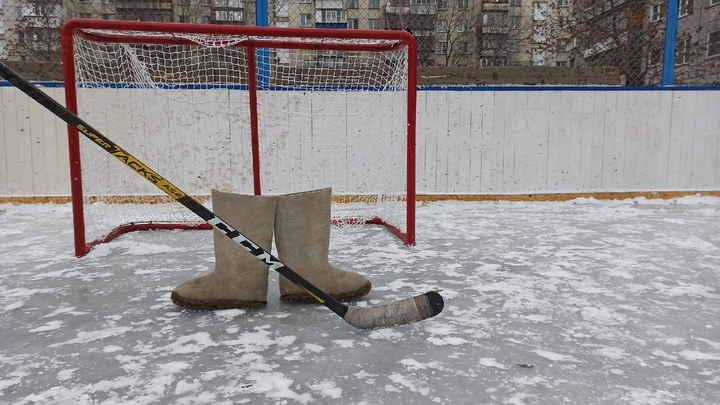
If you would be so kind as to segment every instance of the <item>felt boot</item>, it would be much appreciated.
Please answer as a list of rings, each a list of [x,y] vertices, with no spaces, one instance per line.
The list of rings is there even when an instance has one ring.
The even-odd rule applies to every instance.
[[[335,299],[344,301],[356,299],[367,294],[371,288],[371,283],[364,277],[356,273],[338,269],[329,264],[328,260],[331,220],[331,205],[332,193],[330,188],[318,190],[278,196],[275,223],[275,241],[279,259],[304,278]],[[282,276],[279,280],[281,300],[299,302],[317,302],[310,295]]]
[[[250,308],[262,306],[267,303],[268,280],[269,267],[234,241],[219,231],[214,230],[215,268],[212,273],[182,283],[171,294],[172,301],[179,306],[194,309],[212,310],[238,308]],[[272,246],[272,239],[277,198],[273,196],[257,196],[228,193],[212,190],[212,203],[214,213],[248,238],[269,252]]]

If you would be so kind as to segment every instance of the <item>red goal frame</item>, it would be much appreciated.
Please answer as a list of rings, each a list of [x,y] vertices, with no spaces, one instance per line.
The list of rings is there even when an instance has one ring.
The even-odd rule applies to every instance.
[[[181,37],[163,37],[136,35],[106,34],[97,30],[109,30],[143,32],[162,32],[168,34],[209,34],[247,36],[251,38],[230,46],[246,48],[249,86],[250,122],[254,194],[261,195],[261,186],[257,99],[257,52],[258,48],[341,50],[376,52],[389,51],[406,47],[408,52],[407,104],[406,231],[404,232],[380,218],[371,219],[365,223],[383,225],[408,245],[415,245],[415,230],[416,158],[415,154],[416,134],[417,46],[414,36],[406,31],[270,27],[146,22],[107,20],[73,19],[62,26],[61,35],[66,107],[78,116],[78,108],[75,76],[76,72],[73,37],[78,36],[98,42],[110,42],[140,44],[197,44]],[[80,145],[80,139],[77,129],[68,125],[68,137],[75,252],[78,257],[86,255],[95,245],[107,242],[125,233],[140,230],[173,229],[212,229],[208,224],[158,223],[128,223],[111,230],[102,238],[90,241],[86,240]],[[327,41],[309,42],[281,41],[274,38],[330,39]],[[331,41],[334,39],[347,39],[389,41],[372,43]]]

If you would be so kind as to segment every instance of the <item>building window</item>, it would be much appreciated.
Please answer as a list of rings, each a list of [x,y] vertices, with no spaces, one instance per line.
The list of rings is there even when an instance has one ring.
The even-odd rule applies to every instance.
[[[458,9],[463,10],[468,10],[469,8],[469,0],[458,0]]]
[[[522,0],[510,0],[510,6],[517,7],[521,7],[522,5]]]
[[[449,32],[449,28],[448,21],[446,20],[437,20],[436,25],[436,31],[442,33],[444,33]]]
[[[652,65],[661,63],[663,59],[663,50],[655,48],[650,50],[648,58],[648,64]]]
[[[347,8],[350,9],[358,9],[359,7],[359,0],[349,0]]]
[[[347,10],[321,10],[320,16],[323,23],[346,23],[347,19]],[[316,18],[320,17],[316,11]],[[317,21],[320,22],[320,20]]]
[[[715,56],[720,55],[720,30],[719,30],[708,33],[708,56]]]
[[[308,4],[312,3],[312,0],[299,0],[299,3],[304,4]]]
[[[507,48],[509,52],[519,52],[520,48],[520,41],[516,39],[512,39],[507,41]]]
[[[690,62],[690,57],[689,53],[690,45],[690,40],[688,39],[678,41],[676,48],[676,64],[686,64]]]
[[[368,21],[368,25],[369,29],[373,30],[377,30],[381,29],[380,24],[380,20],[378,19],[369,19]]]
[[[244,15],[243,11],[236,10],[232,11],[220,10],[215,10],[215,21],[226,22],[244,22]]]
[[[507,58],[499,57],[490,57],[488,58],[481,58],[480,62],[482,66],[486,67],[497,66],[507,66],[511,65],[511,63]]]
[[[533,4],[533,20],[538,21],[543,21],[547,19],[547,15],[548,5],[546,2],[536,2],[534,3]]]
[[[437,0],[437,6],[439,10],[447,10],[448,8],[448,0]]]
[[[662,7],[662,5],[652,5],[650,9],[650,20],[651,22],[655,22],[660,21],[661,17]]]
[[[436,45],[436,54],[443,55],[447,54],[447,49],[448,45],[447,42],[437,42]]]
[[[457,50],[457,54],[462,55],[467,55],[468,53],[468,43],[466,42],[459,42],[458,45]]]
[[[214,3],[216,7],[233,8],[243,8],[244,6],[244,0],[215,0]]]
[[[563,38],[561,39],[559,39],[558,42],[557,49],[558,47],[558,52],[567,52],[568,48],[568,40]]]
[[[275,4],[274,11],[276,17],[288,17],[289,15],[289,9],[288,0],[276,0]]]
[[[303,27],[311,27],[312,25],[312,15],[310,14],[300,14],[300,26]]]
[[[483,36],[482,43],[483,49],[501,49],[504,42],[506,38],[501,34],[487,34]]]
[[[179,22],[184,23],[190,23],[192,22],[190,16],[186,15],[180,15],[179,18]]]
[[[79,13],[79,18],[89,19],[92,18],[92,14],[90,13]]]
[[[467,21],[465,20],[458,20],[456,24],[456,29],[458,33],[463,33],[467,32]]]
[[[690,15],[693,13],[693,0],[679,0],[679,17],[682,17]]]
[[[561,7],[569,7],[570,5],[570,0],[558,0],[558,6]]]
[[[505,27],[508,23],[507,16],[503,13],[486,13],[482,15],[483,25],[487,26],[500,27]]]
[[[545,66],[546,64],[546,52],[544,49],[540,49],[534,48],[531,52],[531,62],[533,66]]]
[[[18,42],[21,44],[27,44],[38,41],[37,40],[37,35],[34,35],[24,31],[22,31],[18,33]]]
[[[508,23],[508,27],[511,29],[519,29],[521,28],[522,20],[522,16],[509,16]]]
[[[380,8],[379,4],[380,4],[379,0],[369,0],[368,7],[368,9],[378,9]]]
[[[357,29],[359,28],[358,19],[348,19],[347,24],[347,28],[350,29]]]
[[[561,29],[565,29],[569,27],[570,25],[570,18],[567,16],[560,16],[558,22],[559,20],[559,28]]]
[[[535,25],[537,26],[533,26],[532,35],[532,42],[535,43],[545,43],[546,39],[546,31],[545,26],[539,26]]]

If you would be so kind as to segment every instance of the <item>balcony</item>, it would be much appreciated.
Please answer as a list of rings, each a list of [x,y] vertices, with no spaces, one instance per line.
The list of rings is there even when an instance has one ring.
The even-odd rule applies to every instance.
[[[172,1],[118,1],[116,4],[116,10],[127,10],[129,9],[134,10],[172,10]]]
[[[484,34],[506,34],[509,32],[509,28],[507,26],[497,25],[484,25],[480,27],[480,32]]]
[[[509,53],[507,49],[501,47],[497,47],[495,48],[484,48],[480,50],[480,56],[485,57],[507,58]]]
[[[315,3],[315,8],[318,9],[343,9],[343,0],[316,0]]]
[[[214,21],[217,23],[235,23],[244,22],[244,10],[215,10],[214,15]]]
[[[483,0],[482,7],[483,11],[509,11],[510,6],[508,0]]]
[[[316,23],[319,24],[340,24],[338,23],[347,24],[347,15],[346,11],[342,10],[316,10]]]
[[[437,14],[437,6],[434,4],[412,4],[409,6],[399,7],[385,6],[385,12],[391,14],[401,14],[424,15],[432,15]]]

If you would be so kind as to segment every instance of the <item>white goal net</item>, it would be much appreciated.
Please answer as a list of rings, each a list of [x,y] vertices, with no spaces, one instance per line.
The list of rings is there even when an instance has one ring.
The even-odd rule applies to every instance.
[[[71,58],[74,69],[65,69],[68,108],[75,104],[80,117],[188,194],[205,201],[212,188],[237,193],[273,195],[333,187],[333,220],[337,225],[383,223],[407,243],[414,243],[414,154],[414,84],[409,75],[414,58],[405,33],[387,32],[387,38],[350,37],[337,37],[337,30],[299,29],[73,20],[74,27],[63,32],[72,37],[72,49],[64,49],[66,62]],[[75,217],[84,233],[76,243],[85,246],[75,253],[84,254],[90,246],[127,230],[195,227],[203,221],[88,140],[80,138],[73,177],[81,184],[74,187]]]

